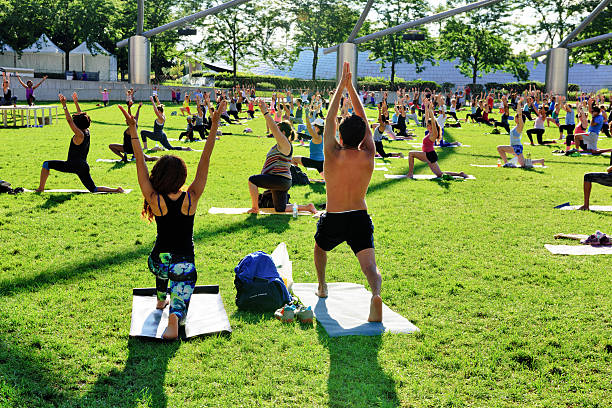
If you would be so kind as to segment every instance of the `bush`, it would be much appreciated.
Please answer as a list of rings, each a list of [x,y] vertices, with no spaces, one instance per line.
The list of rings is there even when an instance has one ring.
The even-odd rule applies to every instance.
[[[257,88],[269,90],[275,88],[275,85],[271,83],[267,82],[261,82],[257,83]]]
[[[568,84],[568,92],[579,92],[580,90],[580,86],[577,84]]]
[[[443,82],[441,86],[442,91],[444,92],[448,92],[454,90],[456,85],[453,83],[447,82]]]
[[[219,80],[218,82],[216,79],[215,83],[215,87],[222,88],[231,88],[235,85],[233,85],[233,81]]]

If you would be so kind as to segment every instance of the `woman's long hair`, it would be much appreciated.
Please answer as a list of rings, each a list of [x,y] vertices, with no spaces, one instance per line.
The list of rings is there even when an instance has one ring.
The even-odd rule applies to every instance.
[[[295,131],[294,130],[291,125],[289,121],[285,121],[278,123],[278,127],[281,132],[286,136],[288,140],[292,141],[296,139]]]
[[[187,174],[187,168],[185,162],[179,157],[172,155],[164,155],[155,164],[149,176],[149,179],[154,189],[157,194],[170,194],[178,192],[185,182]],[[150,206],[145,198],[142,212],[142,216],[150,222],[154,219],[154,215]]]

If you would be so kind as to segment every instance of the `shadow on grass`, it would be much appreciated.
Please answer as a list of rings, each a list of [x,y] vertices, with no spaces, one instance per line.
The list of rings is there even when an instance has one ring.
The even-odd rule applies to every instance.
[[[57,206],[62,204],[63,203],[72,199],[74,195],[75,194],[69,193],[65,194],[56,194],[50,195],[44,203],[38,206],[38,208],[43,209],[49,209]]]
[[[168,405],[164,385],[168,363],[180,346],[180,342],[163,343],[130,338],[127,342],[128,357],[122,370],[114,369],[98,378],[96,382],[88,392],[81,397],[73,397],[67,389],[68,380],[47,367],[47,363],[31,351],[44,346],[35,340],[29,347],[14,343],[7,343],[4,338],[0,343],[0,367],[3,373],[3,386],[11,391],[8,395],[26,406],[101,407],[131,407],[142,406],[163,408]],[[0,397],[0,402],[4,400]]]
[[[329,350],[330,364],[328,384],[329,407],[370,407],[374,406],[385,407],[396,407],[400,406],[396,391],[396,384],[383,370],[378,360],[378,355],[382,342],[382,336],[345,336],[330,338],[322,326],[318,323],[316,329],[320,343]]]
[[[368,189],[368,193],[376,192],[387,188],[400,182],[412,181],[413,180],[399,179],[383,179],[382,181],[375,183],[371,183]],[[443,168],[441,163],[450,156],[460,150],[456,148],[448,148],[448,149],[437,150],[438,158],[438,162],[442,171],[459,171],[455,169],[450,170]],[[414,172],[417,175],[422,169],[426,169],[429,173],[431,171],[427,163],[415,159]],[[443,188],[449,189],[451,184],[449,182],[442,180],[432,180],[439,184]],[[445,130],[445,140],[449,142],[453,142],[452,132]],[[405,174],[409,171],[407,166],[400,170],[400,174]]]
[[[93,256],[89,259],[79,263],[66,265],[53,269],[42,271],[32,276],[4,280],[0,282],[0,296],[7,296],[27,292],[37,291],[55,284],[70,282],[81,279],[95,279],[97,275],[110,272],[108,267],[121,264],[140,258],[145,266],[147,257],[153,247],[153,243],[146,245],[140,245],[134,249],[125,249],[121,252],[97,255]],[[244,220],[211,230],[199,230],[194,233],[194,243],[223,239],[227,235],[247,229],[264,228],[269,232],[282,233],[288,228],[291,217],[283,215],[279,216],[269,215],[263,216],[251,215]],[[236,254],[236,263],[244,256],[248,254]]]

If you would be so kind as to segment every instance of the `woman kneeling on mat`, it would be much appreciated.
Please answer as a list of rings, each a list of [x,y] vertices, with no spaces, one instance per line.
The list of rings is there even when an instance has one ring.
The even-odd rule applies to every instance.
[[[323,145],[323,141],[322,137],[324,129],[324,121],[318,117],[311,125],[309,112],[308,111],[305,119],[308,132],[312,139],[309,142],[310,157],[294,156],[291,161],[293,165],[300,165],[305,167],[314,168],[323,176],[323,166],[324,162]]]
[[[157,238],[148,260],[149,269],[156,276],[157,309],[163,309],[170,304],[168,326],[161,337],[174,340],[178,337],[179,325],[184,325],[191,296],[195,287],[197,276],[194,260],[193,227],[197,205],[206,185],[210,160],[216,139],[210,136],[206,142],[196,172],[194,180],[186,191],[181,191],[187,176],[187,169],[184,161],[175,155],[165,155],[153,166],[150,176],[144,158],[143,151],[137,134],[136,121],[123,107],[119,106],[124,115],[129,129],[136,162],[138,181],[144,197],[144,207],[141,215],[150,221],[155,218],[157,229]],[[219,109],[212,117],[212,133],[217,131],[220,113]],[[168,290],[170,294],[170,302],[166,299]]]
[[[500,156],[504,163],[503,167],[517,167],[513,164],[508,162],[506,155],[507,153],[516,155],[520,166],[523,167],[531,167],[535,164],[540,164],[544,167],[544,159],[537,159],[531,160],[531,163],[526,163],[523,153],[523,146],[521,142],[521,134],[524,126],[523,115],[521,114],[523,102],[523,98],[522,97],[518,103],[516,116],[515,117],[516,126],[510,131],[510,146],[498,146],[497,149]]]
[[[267,154],[266,159],[261,174],[251,176],[248,181],[249,191],[252,202],[252,208],[247,212],[252,213],[259,213],[259,202],[258,204],[259,193],[258,188],[263,188],[271,190],[274,207],[277,212],[292,212],[292,205],[287,202],[287,193],[292,185],[292,179],[290,168],[292,157],[293,147],[289,140],[292,137],[293,131],[291,124],[286,122],[282,122],[277,125],[273,118],[269,114],[267,107],[263,100],[259,99],[258,104],[261,111],[272,134],[276,141],[276,143]],[[298,206],[298,211],[307,211],[315,214],[316,210],[313,203]]]
[[[428,164],[432,172],[438,177],[442,177],[443,175],[456,176],[467,178],[467,174],[463,172],[442,172],[438,163],[438,156],[434,149],[434,143],[438,138],[440,131],[439,127],[434,116],[432,103],[426,99],[423,103],[425,110],[425,116],[427,125],[427,129],[422,145],[422,151],[409,151],[409,169],[407,177],[412,178],[414,169],[414,159],[416,158]]]
[[[159,101],[158,96],[151,96],[150,99],[153,104],[154,111],[156,115],[156,119],[154,122],[154,129],[152,132],[147,130],[142,130],[141,133],[144,149],[147,150],[147,138],[161,143],[164,148],[168,150],[181,150],[192,151],[191,147],[177,147],[171,146],[164,131],[163,131],[166,118],[165,118],[163,106]]]
[[[123,144],[110,144],[109,148],[112,152],[120,157],[122,162],[127,163],[129,154],[133,155],[134,153],[131,145],[129,128],[124,130],[123,137]],[[138,106],[136,114],[134,118],[136,122],[136,126],[138,126],[139,113],[142,105],[141,101]],[[144,155],[146,161],[155,161],[159,159],[159,157],[153,156]],[[128,102],[128,113],[131,115],[132,102]]]
[[[78,103],[78,98],[76,92],[72,95],[77,111],[74,115],[70,114],[66,104],[66,98],[61,94],[58,96],[61,103],[68,123],[71,129],[74,134],[71,140],[68,152],[68,157],[66,161],[52,160],[44,162],[41,170],[39,186],[36,190],[38,193],[44,191],[46,182],[51,169],[62,172],[76,174],[87,189],[91,192],[99,192],[122,193],[124,190],[120,187],[116,188],[112,188],[101,186],[96,186],[90,175],[90,169],[87,161],[90,145],[90,137],[89,128],[91,121],[89,117],[86,113],[82,112]]]

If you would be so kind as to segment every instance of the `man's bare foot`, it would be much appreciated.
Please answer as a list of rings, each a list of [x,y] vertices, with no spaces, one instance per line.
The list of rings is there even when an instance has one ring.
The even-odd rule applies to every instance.
[[[186,151],[192,151],[194,150],[190,147],[187,147],[183,149]]]
[[[409,178],[414,178],[412,173],[408,173],[406,176]]]
[[[468,176],[465,172],[460,172],[459,175],[460,176],[464,178],[464,179],[469,177]]]
[[[585,211],[590,211],[590,210],[589,206],[585,205],[584,205],[580,207],[579,206],[578,210]]]
[[[121,187],[117,187],[117,193],[123,193],[126,191]]]
[[[178,316],[175,314],[170,314],[168,322],[168,325],[162,336],[162,338],[170,340],[174,340],[178,338],[179,320]]]
[[[311,203],[307,205],[307,210],[313,214],[315,214],[317,211],[313,203]]]
[[[35,192],[38,193],[44,192],[44,188],[40,188],[40,187],[36,189]]]
[[[249,213],[254,214],[258,214],[259,212],[259,208],[256,208],[254,207],[250,209],[246,212]]]
[[[157,302],[156,309],[161,310],[162,310],[169,304],[169,300],[167,299],[163,300],[157,300]]]
[[[323,298],[329,297],[328,296],[328,291],[327,284],[325,283],[321,285],[319,285],[318,289],[315,293],[318,297]]]
[[[372,297],[371,302],[370,309],[370,313],[368,319],[369,322],[381,322],[382,320],[382,307],[383,303],[381,297],[378,295]]]

